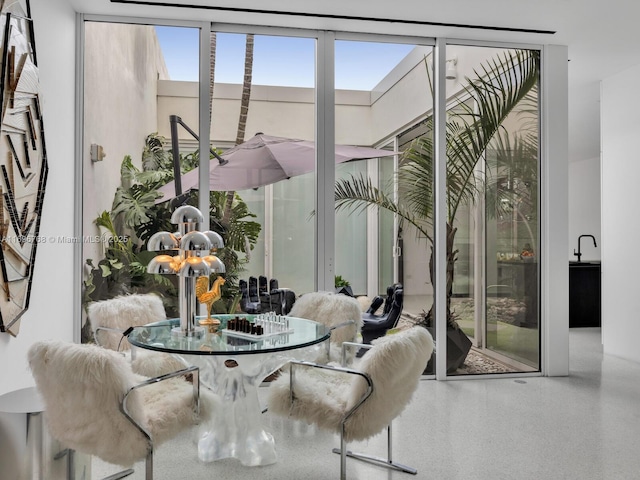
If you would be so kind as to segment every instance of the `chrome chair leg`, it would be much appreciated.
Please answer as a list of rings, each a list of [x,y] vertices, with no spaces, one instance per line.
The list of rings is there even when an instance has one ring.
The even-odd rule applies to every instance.
[[[341,448],[336,448],[332,449],[332,452],[341,455],[341,480],[345,480],[346,477],[344,472],[346,468],[346,457],[349,457],[376,465],[392,469],[415,475],[417,474],[417,470],[415,468],[392,461],[392,433],[391,424],[387,428],[387,459],[382,458],[361,453],[356,453],[346,449],[346,445],[341,435]]]
[[[129,469],[122,471],[104,478],[103,480],[119,480],[128,476],[134,473],[134,469]]]
[[[58,460],[62,458],[67,457],[67,480],[76,480],[75,471],[75,450],[68,448],[66,448],[57,453],[54,457],[54,460]],[[100,480],[119,480],[128,476],[134,473],[134,469],[131,468],[121,471],[104,478]],[[83,473],[83,478],[79,480],[86,480]]]

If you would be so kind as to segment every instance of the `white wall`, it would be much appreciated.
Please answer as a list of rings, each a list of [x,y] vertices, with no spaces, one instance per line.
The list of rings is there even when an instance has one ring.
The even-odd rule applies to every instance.
[[[577,85],[569,91],[569,110],[571,118],[580,120],[569,123],[569,190],[568,257],[571,262],[578,259],[573,253],[578,247],[577,242],[580,234],[594,234],[598,245],[595,249],[590,239],[583,240],[582,260],[601,260],[601,186],[600,157],[595,154],[600,152],[600,82],[591,82],[583,85]]]
[[[588,238],[582,240],[581,245],[582,261],[601,259],[601,210],[600,157],[579,161],[569,162],[569,249],[568,253],[570,261],[578,260],[574,253],[578,248],[578,237],[583,234],[592,234],[596,239],[597,247],[593,246],[592,240]]]
[[[315,116],[315,90],[310,88],[252,85],[245,140],[249,138],[259,131],[269,135],[308,140],[314,140]],[[378,138],[372,138],[370,92],[340,90],[336,92],[336,143],[371,146]],[[161,135],[170,138],[169,116],[175,114],[180,116],[184,122],[197,132],[198,128],[198,84],[194,82],[162,80],[158,86],[158,128]],[[227,148],[233,146],[236,138],[242,88],[239,84],[216,83],[214,91],[213,116],[210,135],[213,144],[217,147]],[[182,144],[192,144],[197,149],[197,143],[184,128],[178,127],[178,135]]]
[[[73,235],[74,190],[73,185],[74,160],[75,44],[75,14],[66,0],[32,0],[31,5],[40,75],[41,97],[49,170],[48,182],[44,199],[40,235],[46,238]],[[22,319],[19,335],[13,338],[8,334],[0,334],[0,395],[13,390],[33,385],[32,379],[28,372],[26,357],[27,350],[33,342],[41,339],[54,338],[72,341],[74,335],[73,308],[73,245],[48,241],[39,245],[35,264],[30,306]]]
[[[541,306],[544,370],[545,374],[551,376],[567,375],[569,371],[568,284],[568,270],[565,254],[568,242],[568,233],[566,227],[568,223],[568,98],[567,91],[568,69],[568,50],[567,46],[547,45],[543,51],[542,86],[543,110],[545,114],[542,120],[543,146],[546,150],[543,155],[542,170],[542,243],[547,247],[543,252],[541,260]]]
[[[640,217],[637,212],[640,201],[640,191],[638,184],[640,169],[638,142],[640,127],[640,117],[637,112],[640,107],[640,98],[634,94],[640,74],[640,64],[602,81],[601,106],[602,181],[602,329],[604,352],[610,354],[640,362],[640,350],[637,345],[640,334],[640,316],[634,300],[638,295],[637,269],[638,257],[635,253],[635,245],[640,237]]]
[[[110,211],[117,187],[121,185],[120,166],[124,156],[130,155],[134,164],[140,168],[145,136],[158,130],[157,119],[157,84],[159,78],[169,78],[153,26],[92,22],[86,22],[85,26],[84,111],[84,128],[83,171],[85,190],[83,202],[83,235],[96,235],[100,233],[94,221],[104,210]],[[103,257],[103,246],[101,242],[83,243],[83,259],[90,258],[94,260],[94,264]],[[91,144],[103,145],[106,156],[101,162],[91,162],[89,153]]]

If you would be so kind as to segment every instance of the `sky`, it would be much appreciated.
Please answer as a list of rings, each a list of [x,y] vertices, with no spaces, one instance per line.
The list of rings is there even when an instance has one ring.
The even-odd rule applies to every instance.
[[[314,62],[315,40],[306,38],[255,35],[254,48],[253,84],[304,87],[314,87]],[[413,45],[342,41],[336,41],[336,88],[341,89],[371,90],[380,80],[412,50]],[[198,81],[198,29],[175,27],[155,27],[171,80]],[[244,68],[245,34],[218,33],[217,37],[215,81],[223,83],[242,83]]]

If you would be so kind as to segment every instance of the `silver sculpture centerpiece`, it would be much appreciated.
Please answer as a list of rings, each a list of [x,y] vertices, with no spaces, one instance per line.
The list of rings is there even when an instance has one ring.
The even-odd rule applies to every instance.
[[[179,297],[180,327],[174,331],[186,337],[203,337],[206,328],[196,325],[196,281],[198,277],[208,277],[213,273],[225,273],[225,266],[215,254],[217,250],[224,247],[223,239],[218,233],[211,231],[199,231],[200,225],[204,220],[202,213],[195,206],[185,205],[175,209],[170,222],[178,226],[178,232],[158,232],[149,239],[147,250],[161,253],[152,259],[147,268],[148,273],[159,274],[177,274],[179,279]]]

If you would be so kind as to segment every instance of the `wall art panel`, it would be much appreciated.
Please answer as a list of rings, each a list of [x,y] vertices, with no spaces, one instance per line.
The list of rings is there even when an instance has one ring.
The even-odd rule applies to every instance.
[[[0,0],[0,31],[2,35],[0,45],[0,98],[1,102],[0,119],[0,196],[2,203],[0,210],[0,331],[18,335],[21,318],[29,305],[35,258],[39,238],[39,228],[48,169],[46,154],[42,112],[40,107],[39,80],[33,25],[30,16],[30,4],[26,0],[26,13],[20,1]]]

